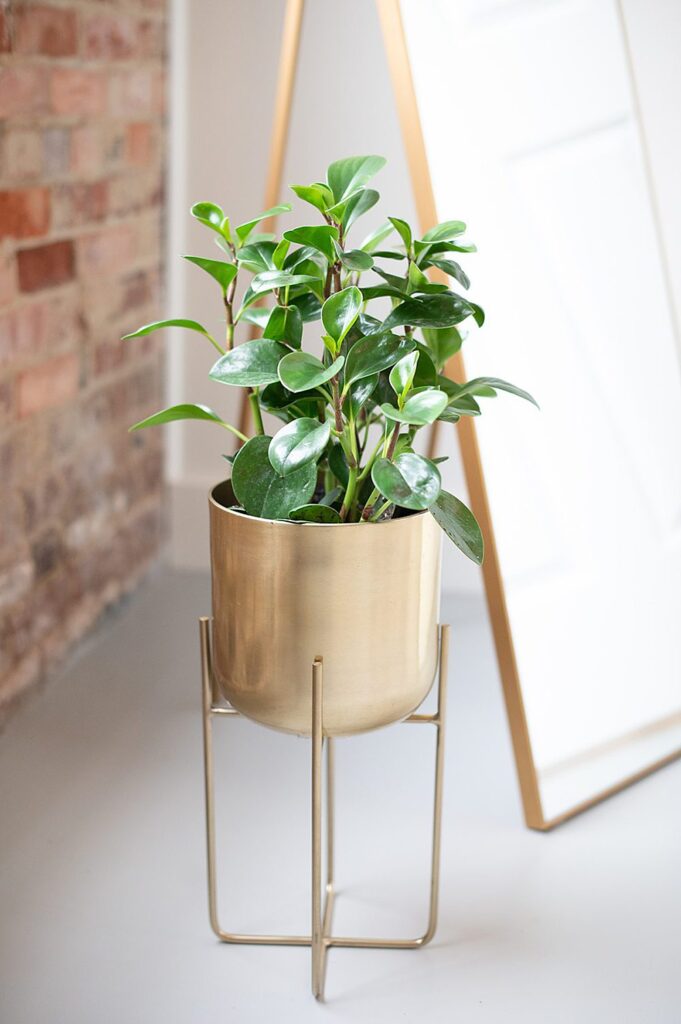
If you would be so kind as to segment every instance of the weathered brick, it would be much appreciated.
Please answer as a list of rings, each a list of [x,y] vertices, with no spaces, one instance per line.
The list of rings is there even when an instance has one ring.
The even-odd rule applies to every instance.
[[[92,175],[100,173],[103,166],[103,150],[101,129],[99,122],[91,122],[73,129],[71,144],[71,170],[75,176],[80,177]]]
[[[38,129],[21,128],[8,131],[5,136],[2,149],[3,157],[4,177],[9,180],[18,180],[25,181],[38,177],[43,170],[43,150],[41,133]]]
[[[109,100],[111,113],[116,117],[126,118],[149,115],[155,111],[155,77],[153,71],[148,68],[135,68],[134,70],[114,73],[111,78]]]
[[[91,624],[104,607],[133,585],[157,550],[161,537],[162,431],[128,434],[126,427],[162,403],[159,340],[153,335],[129,345],[119,341],[121,332],[159,316],[164,86],[165,0],[0,0],[0,52],[12,52],[0,72],[1,164],[0,233],[10,236],[0,245],[0,476],[2,491],[0,543],[0,700],[35,681]],[[98,225],[80,239],[70,237],[88,224]],[[45,189],[50,197],[50,222],[45,224]],[[57,234],[43,238],[33,233],[44,228]]]
[[[29,5],[16,7],[15,18],[14,50],[18,53],[56,57],[63,57],[75,55],[77,51],[77,18],[75,10],[60,7]]]
[[[48,177],[55,177],[65,174],[69,169],[71,157],[71,131],[67,128],[61,126],[47,127],[43,133],[43,156],[45,172]]]
[[[123,267],[134,259],[136,242],[136,231],[131,224],[123,224],[110,227],[96,233],[79,237],[76,242],[78,270],[80,276],[87,278],[104,274],[111,274]]]
[[[76,68],[57,68],[52,72],[50,84],[51,105],[55,113],[65,115],[97,115],[103,113],[106,103],[107,79],[100,70],[84,70]]]
[[[6,6],[0,6],[0,53],[9,53],[12,48],[11,16],[11,12]]]
[[[0,254],[0,308],[6,306],[13,301],[17,293],[16,272],[16,262],[14,256]]]
[[[22,239],[41,236],[47,233],[50,221],[50,198],[49,189],[41,186],[27,189],[0,190],[0,239],[7,237]]]
[[[80,370],[78,356],[74,353],[67,353],[20,374],[17,383],[17,404],[19,417],[26,417],[63,403],[75,396],[78,390]]]
[[[15,115],[35,114],[43,112],[47,109],[48,95],[48,82],[46,69],[41,66],[8,66],[0,69],[0,118],[8,118]]]
[[[77,226],[100,221],[106,217],[108,206],[109,185],[107,181],[79,182],[59,185],[55,187],[53,195],[53,226],[57,230],[67,227]]]
[[[110,184],[109,199],[109,210],[116,217],[149,210],[150,208],[159,206],[163,197],[163,184],[154,168],[143,174],[124,174],[113,179]]]
[[[0,369],[10,364],[21,366],[44,357],[48,350],[53,353],[64,347],[74,348],[82,339],[83,329],[77,297],[73,288],[50,296],[33,299],[0,316]]]
[[[86,19],[84,26],[84,53],[89,58],[103,58],[107,60],[118,60],[128,58],[135,55],[138,49],[138,23],[131,17],[119,11],[114,13],[98,13]]]
[[[19,285],[21,292],[31,292],[65,283],[74,277],[75,269],[74,248],[72,240],[65,240],[19,251],[17,255]]]
[[[151,161],[154,154],[153,136],[152,125],[148,122],[135,122],[128,125],[126,132],[126,159],[129,164],[140,166],[147,166]]]

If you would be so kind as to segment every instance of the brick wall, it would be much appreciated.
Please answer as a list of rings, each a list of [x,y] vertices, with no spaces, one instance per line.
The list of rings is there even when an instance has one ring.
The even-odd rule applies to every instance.
[[[139,578],[158,550],[161,534],[162,460],[160,431],[128,435],[126,427],[162,402],[160,362],[154,339],[121,344],[121,333],[158,316],[161,257],[165,0],[55,0],[49,4],[0,0],[0,708],[37,680],[89,628],[103,609]]]

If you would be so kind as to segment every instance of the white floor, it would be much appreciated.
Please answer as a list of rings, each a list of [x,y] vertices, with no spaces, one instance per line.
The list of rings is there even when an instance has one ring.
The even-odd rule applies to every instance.
[[[681,1019],[681,764],[677,763],[547,836],[529,832],[522,824],[510,749],[487,627],[479,609],[452,601],[446,610],[453,627],[440,927],[432,946],[420,951],[329,951],[326,1005],[316,1004],[310,994],[308,949],[226,947],[209,932],[206,909],[196,616],[209,610],[207,579],[163,572],[111,619],[68,668],[13,719],[0,739],[0,1021],[4,1024],[195,1024],[290,1021],[433,1022],[678,1024]],[[432,735],[426,726],[397,727],[338,744],[338,899],[335,924],[340,932],[409,935],[425,925]],[[308,930],[309,744],[238,721],[219,720],[219,759],[223,925],[242,930]]]

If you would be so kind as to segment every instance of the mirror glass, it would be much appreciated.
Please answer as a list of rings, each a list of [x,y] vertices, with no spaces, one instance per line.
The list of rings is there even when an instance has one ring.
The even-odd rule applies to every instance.
[[[489,402],[477,426],[532,751],[545,819],[551,820],[681,750],[681,353],[673,316],[674,251],[666,252],[664,230],[678,237],[681,227],[676,201],[667,221],[665,182],[678,177],[681,136],[671,105],[666,125],[664,104],[681,88],[681,72],[665,51],[652,58],[638,4],[631,4],[630,38],[634,78],[616,2],[505,2],[498,0],[402,0],[402,11],[439,218],[465,218],[479,254],[462,258],[473,282],[471,296],[485,307],[488,320],[480,334],[471,332],[463,349],[468,378],[493,373],[531,391],[542,411],[504,395]],[[650,90],[651,105],[637,108],[637,60]],[[681,45],[681,16],[670,10],[669,53]],[[646,128],[663,144],[646,148]]]

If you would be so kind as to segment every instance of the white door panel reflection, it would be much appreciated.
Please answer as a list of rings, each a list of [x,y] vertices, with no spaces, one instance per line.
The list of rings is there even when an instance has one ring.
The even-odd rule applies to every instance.
[[[493,372],[531,390],[542,406],[541,412],[502,396],[489,403],[477,427],[544,818],[551,819],[681,749],[681,356],[674,330],[614,2],[485,3],[402,0],[402,10],[438,211],[442,218],[466,216],[480,254],[468,258],[473,297],[485,306],[488,318],[482,333],[469,336],[463,353],[469,378]],[[670,159],[681,149],[679,126],[675,124],[676,141]]]

